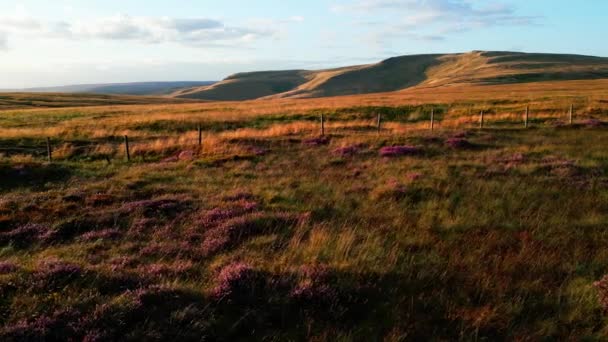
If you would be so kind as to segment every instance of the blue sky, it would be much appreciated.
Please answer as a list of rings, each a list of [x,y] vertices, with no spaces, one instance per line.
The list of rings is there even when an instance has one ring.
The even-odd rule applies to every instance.
[[[21,0],[0,2],[0,88],[11,88],[71,84],[143,81],[200,80],[218,80],[234,72],[258,70],[304,68],[323,68],[373,62],[396,55],[427,53],[462,52],[474,50],[513,50],[531,52],[571,53],[608,56],[608,45],[603,43],[608,30],[605,16],[608,11],[608,1],[602,0],[409,0],[255,0],[225,0],[219,1],[197,0],[86,0]]]

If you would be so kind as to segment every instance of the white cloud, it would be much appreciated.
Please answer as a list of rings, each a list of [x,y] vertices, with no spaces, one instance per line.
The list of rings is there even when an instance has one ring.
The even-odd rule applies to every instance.
[[[288,19],[288,20],[292,22],[304,22],[305,20],[306,19],[302,16],[293,16]]]
[[[459,0],[356,0],[340,5],[334,6],[333,10],[340,13],[364,14],[367,16],[371,13],[388,16],[391,20],[383,21],[383,25],[371,35],[377,39],[384,39],[402,37],[419,40],[435,41],[445,39],[447,35],[482,27],[534,25],[539,17],[518,15],[514,8],[499,2],[484,2],[484,6],[475,6],[473,1]],[[379,27],[376,20],[372,26]]]
[[[279,30],[268,28],[288,23],[299,22],[304,19],[298,17],[276,22],[279,25],[263,25],[229,26],[220,21],[207,18],[184,18],[128,16],[123,14],[86,21],[79,20],[70,22],[52,22],[40,20],[29,16],[24,12],[17,15],[7,16],[0,16],[0,30],[6,32],[11,36],[22,36],[33,35],[40,37],[81,40],[91,39],[129,41],[135,41],[152,44],[157,43],[179,43],[192,46],[225,46],[250,42],[275,35]]]
[[[6,50],[8,48],[7,37],[5,33],[1,32],[0,33],[0,51]]]

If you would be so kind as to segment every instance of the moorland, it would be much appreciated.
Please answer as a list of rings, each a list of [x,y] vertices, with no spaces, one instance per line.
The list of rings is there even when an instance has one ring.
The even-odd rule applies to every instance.
[[[608,79],[589,79],[523,82],[426,84],[389,92],[317,98],[274,98],[243,101],[173,103],[164,102],[49,108],[0,107],[0,339],[5,340],[128,340],[538,340],[602,340],[608,333],[608,233],[608,149]],[[48,162],[47,137],[51,147],[52,161]],[[129,159],[123,137],[129,136]]]

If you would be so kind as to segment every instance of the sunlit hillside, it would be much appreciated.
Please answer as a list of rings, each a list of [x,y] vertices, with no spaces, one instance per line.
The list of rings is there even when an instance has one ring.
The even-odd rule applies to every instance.
[[[515,84],[545,81],[576,80],[584,80],[608,78],[608,59],[590,56],[504,52],[486,52],[477,51],[463,54],[416,55],[391,58],[376,64],[348,67],[328,70],[312,71],[301,70],[268,72],[244,73],[231,76],[223,81],[208,87],[199,87],[181,90],[172,95],[176,97],[217,100],[241,100],[261,98],[305,98],[374,93],[396,91],[418,86],[441,86],[459,84]]]

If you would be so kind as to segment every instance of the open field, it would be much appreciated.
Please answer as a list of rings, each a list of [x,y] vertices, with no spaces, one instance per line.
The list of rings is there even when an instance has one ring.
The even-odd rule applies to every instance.
[[[315,99],[278,99],[258,101],[4,110],[0,115],[0,340],[60,340],[66,336],[90,340],[315,340],[319,341],[382,340],[603,340],[608,333],[608,279],[596,284],[608,271],[608,126],[608,79],[483,86],[467,85],[436,87],[427,84],[399,92]],[[131,162],[126,162],[122,136],[131,139]],[[52,138],[53,164],[46,163],[46,137]],[[530,106],[529,129],[523,129],[524,107]],[[325,137],[320,137],[319,115],[325,116]],[[568,125],[570,104],[574,106],[574,125]],[[485,129],[479,129],[479,112],[484,111]],[[429,130],[431,109],[436,120],[433,133]],[[198,147],[198,125],[203,131],[202,146]]]
[[[161,97],[131,96],[125,95],[76,94],[54,93],[0,93],[0,110],[24,109],[33,108],[60,108],[71,107],[94,106],[123,105],[148,104],[164,104],[171,103],[176,104],[183,103],[196,102],[186,100]]]

